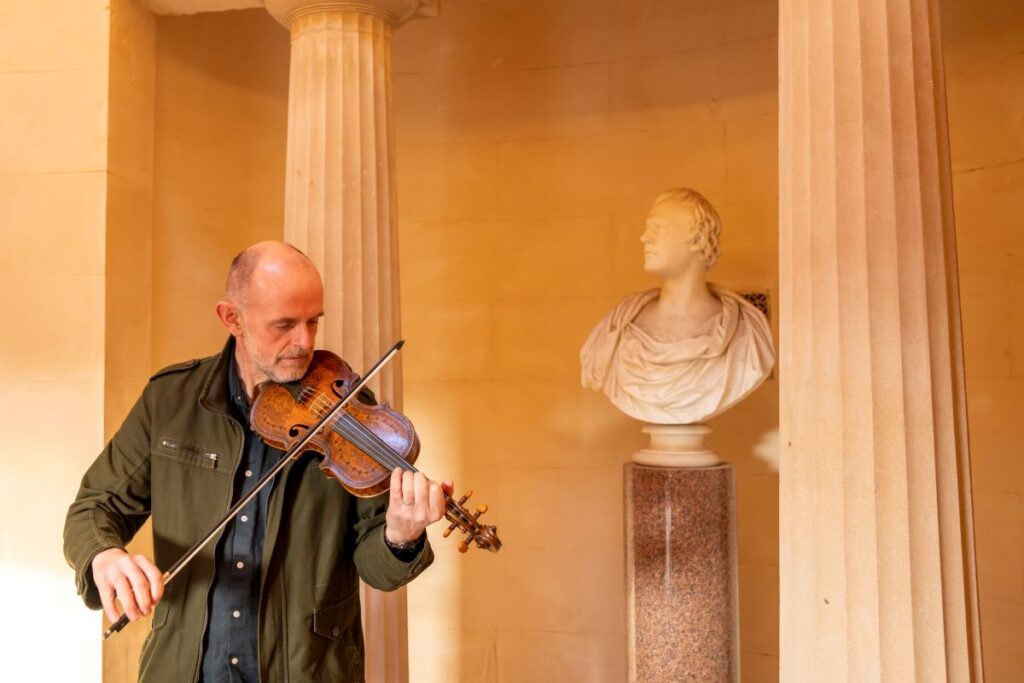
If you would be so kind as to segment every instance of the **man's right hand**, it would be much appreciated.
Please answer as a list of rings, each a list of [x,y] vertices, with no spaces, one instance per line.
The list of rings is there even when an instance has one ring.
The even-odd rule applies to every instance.
[[[97,586],[105,614],[112,624],[121,618],[115,604],[115,597],[132,623],[144,615],[148,616],[153,608],[163,596],[164,586],[162,573],[149,559],[142,555],[130,555],[122,549],[110,548],[97,554],[91,564],[93,578]]]

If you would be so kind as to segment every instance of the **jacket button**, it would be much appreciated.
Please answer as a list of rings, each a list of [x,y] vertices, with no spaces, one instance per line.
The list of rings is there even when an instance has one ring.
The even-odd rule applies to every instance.
[[[338,637],[341,633],[341,629],[338,627],[334,627],[332,630],[332,634],[334,637]]]

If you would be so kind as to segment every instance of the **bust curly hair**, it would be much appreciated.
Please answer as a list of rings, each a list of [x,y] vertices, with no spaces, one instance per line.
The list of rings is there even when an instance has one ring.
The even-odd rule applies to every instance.
[[[693,211],[694,223],[690,238],[691,249],[699,253],[707,268],[711,268],[721,254],[720,236],[721,232],[721,219],[713,206],[705,197],[695,190],[687,188],[673,188],[660,193],[655,201],[655,205],[670,201],[689,208]]]

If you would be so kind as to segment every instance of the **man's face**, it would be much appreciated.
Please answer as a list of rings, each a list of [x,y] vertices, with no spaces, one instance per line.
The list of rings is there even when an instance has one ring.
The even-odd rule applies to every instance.
[[[695,218],[691,209],[674,201],[663,201],[654,205],[647,218],[645,230],[641,237],[644,248],[645,270],[663,277],[670,277],[683,271],[690,262],[700,256],[691,247],[692,234]]]
[[[259,270],[253,275],[244,304],[239,307],[241,334],[237,335],[243,357],[247,357],[256,371],[255,383],[269,379],[276,382],[291,382],[303,377],[311,361],[319,319],[323,314],[323,289],[319,278],[313,266],[284,268],[269,271]]]

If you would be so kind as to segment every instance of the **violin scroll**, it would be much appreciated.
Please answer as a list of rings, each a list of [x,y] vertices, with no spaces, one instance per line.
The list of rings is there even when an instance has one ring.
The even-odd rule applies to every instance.
[[[458,548],[460,552],[465,553],[473,542],[477,547],[497,553],[503,545],[497,535],[497,528],[492,525],[481,525],[478,520],[488,509],[486,504],[479,504],[475,512],[470,513],[464,504],[472,495],[473,491],[468,491],[457,502],[446,496],[447,502],[445,518],[452,523],[443,533],[443,537],[447,538],[456,528],[466,534],[465,538],[460,542]]]

